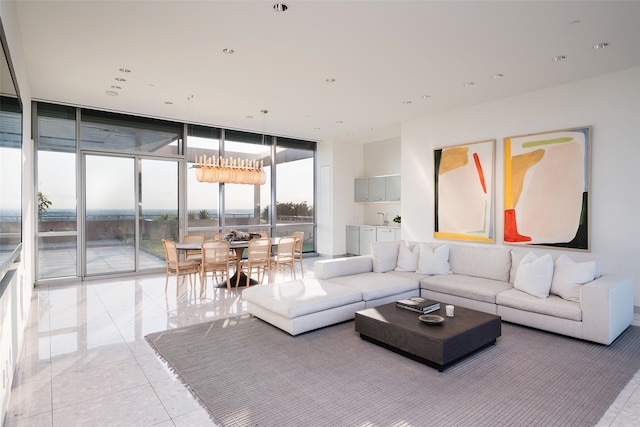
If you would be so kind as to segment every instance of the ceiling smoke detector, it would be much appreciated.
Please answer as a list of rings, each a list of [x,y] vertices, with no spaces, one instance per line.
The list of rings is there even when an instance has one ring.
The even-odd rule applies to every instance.
[[[274,11],[279,12],[284,12],[288,10],[288,5],[283,3],[277,3],[273,5],[273,7]]]

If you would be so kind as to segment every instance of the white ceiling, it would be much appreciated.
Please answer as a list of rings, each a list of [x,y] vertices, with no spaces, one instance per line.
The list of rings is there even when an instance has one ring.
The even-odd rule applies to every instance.
[[[18,1],[18,10],[32,93],[35,99],[246,130],[320,141],[370,142],[399,136],[402,121],[630,68],[640,66],[640,2],[590,1],[316,1],[288,0],[285,14],[273,10],[274,1],[30,1]],[[608,41],[608,48],[595,50],[593,44]],[[551,61],[556,55],[566,55],[564,62]],[[230,55],[222,52],[226,47],[236,51]],[[262,121],[261,109],[270,111]],[[500,80],[491,77],[498,73],[505,75]],[[105,95],[110,90],[118,92],[117,96]]]

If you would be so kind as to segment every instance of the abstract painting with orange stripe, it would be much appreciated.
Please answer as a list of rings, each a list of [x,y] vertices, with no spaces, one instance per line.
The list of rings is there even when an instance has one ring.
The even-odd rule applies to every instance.
[[[435,238],[473,241],[494,243],[494,182],[495,140],[488,140],[479,142],[437,149],[434,150],[435,177],[435,201]]]
[[[549,246],[589,251],[588,209],[589,205],[591,126],[571,129],[504,138],[504,242],[509,244]]]

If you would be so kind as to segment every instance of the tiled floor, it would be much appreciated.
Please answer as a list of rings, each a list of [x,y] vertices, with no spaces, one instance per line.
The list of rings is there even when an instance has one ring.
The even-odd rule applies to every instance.
[[[143,339],[149,333],[244,313],[245,307],[236,290],[215,289],[209,284],[205,298],[201,299],[188,286],[183,286],[176,297],[175,279],[170,280],[168,293],[164,292],[164,274],[104,280],[66,286],[39,286],[34,293],[29,323],[10,401],[6,426],[209,426],[214,424],[172,373],[160,362]],[[605,426],[619,426],[636,425],[640,415],[640,374],[637,374],[615,401],[598,425]],[[314,258],[306,258],[305,264],[306,277],[312,277]],[[636,313],[634,323],[640,326],[640,313]]]

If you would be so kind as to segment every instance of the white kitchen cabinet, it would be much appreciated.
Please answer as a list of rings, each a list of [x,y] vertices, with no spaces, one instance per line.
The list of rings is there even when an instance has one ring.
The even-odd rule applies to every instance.
[[[354,198],[355,202],[399,202],[401,188],[400,183],[401,175],[390,175],[388,176],[383,176],[363,178],[356,178],[354,181]]]
[[[372,177],[368,179],[368,202],[380,202],[386,200],[386,192],[385,194],[386,186],[386,177]]]
[[[392,241],[396,240],[396,228],[394,227],[376,227],[376,242]]]
[[[355,202],[369,202],[369,178],[357,178],[354,182],[354,186]]]
[[[361,225],[346,225],[346,253],[350,255],[366,255],[371,253],[371,243],[378,242],[400,240],[400,227],[365,226]]]
[[[348,225],[346,231],[346,253],[353,255],[359,255],[360,249],[359,251],[360,245],[360,226],[352,225]]]
[[[371,253],[371,243],[376,242],[376,227],[370,226],[360,226],[359,234],[359,255],[367,255]]]
[[[385,176],[385,201],[401,201],[401,175],[393,175],[391,176]]]

